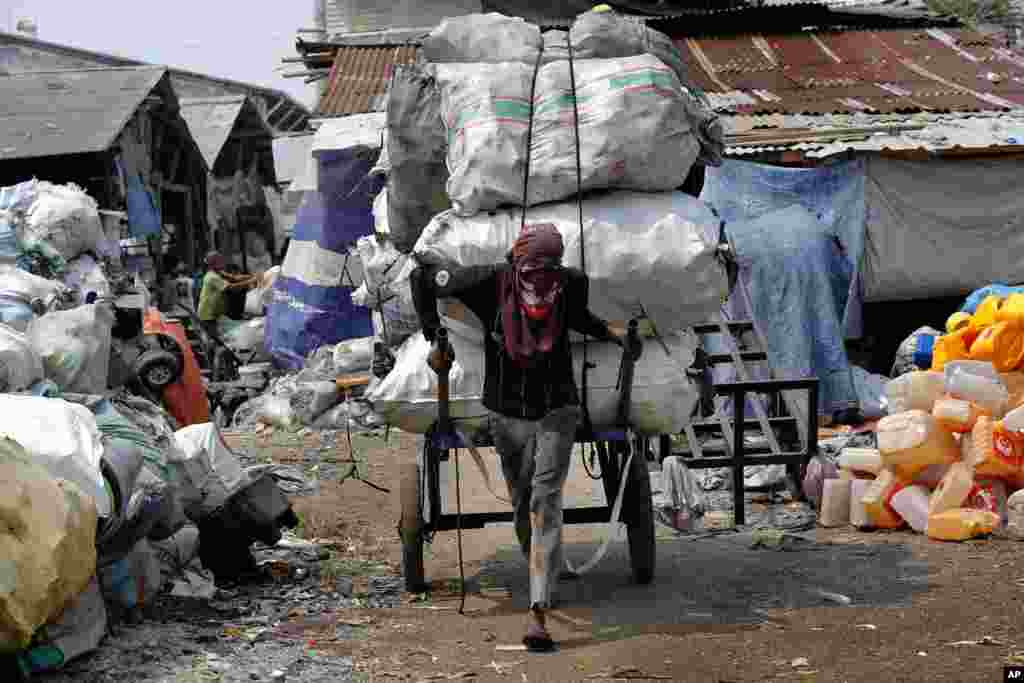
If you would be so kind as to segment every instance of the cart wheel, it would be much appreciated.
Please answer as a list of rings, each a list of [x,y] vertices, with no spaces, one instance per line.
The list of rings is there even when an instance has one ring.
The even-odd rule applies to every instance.
[[[632,460],[624,494],[622,519],[627,523],[627,533],[631,564],[634,581],[639,584],[649,584],[653,578],[656,554],[654,517],[650,477],[645,452],[635,452]]]
[[[402,466],[399,471],[401,516],[399,522],[399,532],[402,543],[402,564],[406,590],[411,593],[421,592],[426,588],[423,554],[424,540],[422,526],[422,513],[420,503],[420,467],[413,462]]]

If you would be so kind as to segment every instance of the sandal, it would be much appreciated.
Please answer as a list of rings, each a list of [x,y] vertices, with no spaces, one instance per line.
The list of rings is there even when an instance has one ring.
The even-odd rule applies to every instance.
[[[550,635],[545,628],[537,624],[532,624],[528,626],[526,635],[523,639],[523,643],[526,647],[528,652],[539,653],[552,652],[555,648],[555,644]]]

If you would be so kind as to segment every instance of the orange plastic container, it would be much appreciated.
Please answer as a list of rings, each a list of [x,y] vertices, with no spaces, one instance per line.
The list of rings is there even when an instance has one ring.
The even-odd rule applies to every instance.
[[[999,525],[1000,519],[997,514],[987,511],[959,508],[928,516],[927,537],[938,540],[961,541],[989,534]]]
[[[871,524],[874,528],[885,529],[901,528],[904,524],[903,518],[891,508],[890,502],[893,495],[904,486],[892,471],[888,469],[883,469],[867,489],[861,499],[864,509]]]
[[[974,467],[976,476],[983,478],[996,478],[1015,484],[1021,480],[1023,474],[1022,467],[1024,460],[1024,433],[1007,429],[1005,422],[995,422],[983,415],[978,420],[962,452],[964,461]]]
[[[938,337],[935,341],[933,349],[933,356],[932,371],[942,371],[947,363],[951,361],[969,359],[970,349],[980,330],[968,325],[951,333]]]
[[[959,459],[960,449],[955,437],[952,433],[942,428],[931,414],[917,409],[882,418],[878,423],[876,429],[878,444],[883,464],[887,467],[908,465],[919,466],[949,463]]]
[[[1024,363],[1024,330],[1019,322],[1003,321],[984,328],[970,346],[969,355],[970,359],[974,360],[991,362],[996,369],[1001,372],[1009,372],[1019,369]]]

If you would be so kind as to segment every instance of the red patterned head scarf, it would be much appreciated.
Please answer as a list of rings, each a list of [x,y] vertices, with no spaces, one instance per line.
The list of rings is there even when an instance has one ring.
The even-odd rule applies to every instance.
[[[505,347],[512,359],[523,365],[538,351],[545,353],[551,351],[561,331],[562,316],[555,314],[563,288],[564,275],[560,267],[564,249],[563,237],[552,223],[526,225],[510,251],[512,270],[499,279]]]

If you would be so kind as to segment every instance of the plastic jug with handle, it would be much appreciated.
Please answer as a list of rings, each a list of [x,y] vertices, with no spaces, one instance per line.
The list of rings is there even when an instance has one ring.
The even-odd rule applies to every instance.
[[[886,384],[885,391],[889,407],[889,413],[893,414],[915,409],[927,411],[931,411],[935,402],[945,394],[945,382],[943,373],[931,371],[913,371],[891,380]]]
[[[999,516],[991,512],[979,510],[957,508],[930,515],[926,532],[928,537],[936,540],[961,541],[992,533],[999,525]]]
[[[876,428],[877,439],[882,461],[885,466],[904,465],[915,465],[922,466],[955,462],[959,457],[960,449],[953,434],[941,428],[931,414],[918,410],[913,410],[888,416],[879,421]]]
[[[994,421],[984,416],[980,417],[969,438],[965,436],[965,444],[962,452],[964,461],[974,467],[976,476],[1002,479],[1016,485],[1022,478],[1024,458],[1024,430],[1019,429],[1021,414],[1018,409],[1010,413],[1014,418]]]
[[[890,504],[893,510],[915,531],[923,534],[927,528],[929,509],[929,494],[928,489],[920,485],[908,485],[900,488],[892,495]]]
[[[1004,414],[1009,397],[1009,393],[997,370],[990,362],[980,361],[957,361],[946,364],[944,371],[946,393],[954,398],[970,401],[992,416],[999,418]]]
[[[933,350],[932,371],[942,371],[949,362],[968,359],[970,348],[980,331],[969,325],[967,325],[955,331],[937,338]]]
[[[1009,372],[1019,369],[1024,363],[1024,327],[1017,321],[1004,321],[996,323],[981,330],[969,349],[969,357],[973,360],[991,362],[995,368],[1001,372]]]
[[[877,475],[883,466],[880,453],[877,449],[869,448],[844,448],[841,452],[839,458],[839,464],[840,468],[857,472],[863,472]]]
[[[941,427],[949,431],[957,433],[966,433],[971,431],[981,415],[988,415],[985,411],[977,405],[965,400],[946,397],[936,401],[932,411],[933,416]]]
[[[929,514],[933,515],[952,509],[962,507],[970,494],[974,486],[974,469],[966,463],[957,462],[952,464],[946,474],[932,494],[929,503]]]
[[[890,507],[889,503],[892,496],[902,485],[894,473],[888,469],[883,469],[878,476],[869,486],[861,498],[861,502],[872,526],[875,528],[886,529],[901,528],[905,521]]]
[[[1010,322],[1024,324],[1024,294],[1020,293],[1013,293],[1006,298],[1002,305],[996,313],[996,320],[999,322]]]

